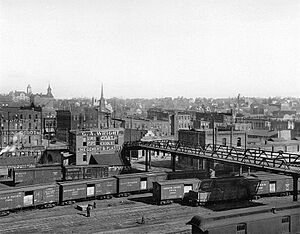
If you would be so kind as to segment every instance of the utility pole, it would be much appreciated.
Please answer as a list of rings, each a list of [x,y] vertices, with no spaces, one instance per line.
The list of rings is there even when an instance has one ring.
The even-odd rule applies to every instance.
[[[213,146],[213,152],[215,149],[215,124],[213,116],[212,119],[212,128],[213,132],[212,136]]]
[[[8,112],[8,125],[7,138],[7,143],[9,146],[10,136],[10,112]]]

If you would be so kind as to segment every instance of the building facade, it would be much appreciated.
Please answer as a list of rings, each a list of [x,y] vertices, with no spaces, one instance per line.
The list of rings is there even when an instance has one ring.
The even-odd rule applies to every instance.
[[[0,127],[1,125],[0,134],[0,146],[2,149],[8,146],[14,146],[18,148],[34,147],[42,145],[42,109],[39,107],[34,107],[22,107],[18,108],[10,107],[0,109]]]
[[[81,165],[85,165],[89,164],[92,155],[110,154],[115,155],[116,152],[120,152],[122,148],[124,141],[124,128],[118,128],[100,129],[94,128],[89,130],[71,130],[69,135],[70,153],[75,154],[74,158],[68,161],[72,164]]]

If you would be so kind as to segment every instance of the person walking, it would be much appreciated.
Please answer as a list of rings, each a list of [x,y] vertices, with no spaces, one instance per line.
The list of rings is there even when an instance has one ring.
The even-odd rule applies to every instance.
[[[96,202],[94,200],[93,204],[93,208],[96,209]]]

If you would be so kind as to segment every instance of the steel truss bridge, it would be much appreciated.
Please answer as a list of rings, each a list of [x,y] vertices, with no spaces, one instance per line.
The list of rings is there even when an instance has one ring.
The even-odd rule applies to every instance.
[[[209,144],[202,147],[199,145],[195,145],[188,142],[165,140],[158,141],[144,141],[124,142],[124,152],[132,150],[146,150],[146,170],[148,170],[148,165],[151,160],[151,156],[150,151],[158,151],[171,154],[173,171],[175,171],[175,161],[176,155],[180,155],[188,157],[205,159],[211,161],[243,166],[269,172],[285,174],[293,177],[293,189],[294,191],[293,200],[296,201],[298,197],[298,179],[300,176],[300,154],[287,153],[282,151],[276,152],[258,149],[252,149],[250,148],[246,149],[226,146]]]

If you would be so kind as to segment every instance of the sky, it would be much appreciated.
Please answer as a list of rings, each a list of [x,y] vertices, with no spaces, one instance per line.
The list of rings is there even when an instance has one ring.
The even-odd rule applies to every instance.
[[[34,93],[45,93],[49,83],[52,88],[53,95],[57,98],[90,97],[100,97],[101,83],[104,83],[104,96],[108,98],[115,97],[130,98],[179,97],[236,97],[239,93],[243,96],[254,97],[289,96],[300,97],[300,0],[140,0],[0,0],[0,93],[7,93],[12,90],[25,90],[29,83]]]

